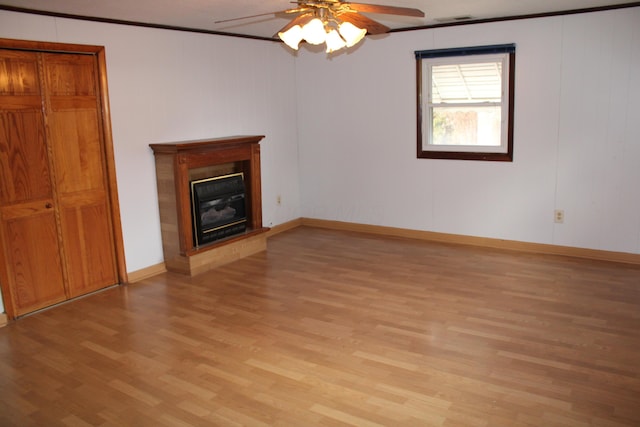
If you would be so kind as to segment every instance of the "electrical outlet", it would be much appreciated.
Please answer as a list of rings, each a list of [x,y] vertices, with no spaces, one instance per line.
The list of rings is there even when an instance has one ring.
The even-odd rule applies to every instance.
[[[278,194],[276,199],[277,205],[281,205],[282,199],[281,201],[281,196],[279,195]]]
[[[562,210],[555,210],[554,213],[554,222],[556,223],[560,223],[560,224],[564,222],[564,211]]]

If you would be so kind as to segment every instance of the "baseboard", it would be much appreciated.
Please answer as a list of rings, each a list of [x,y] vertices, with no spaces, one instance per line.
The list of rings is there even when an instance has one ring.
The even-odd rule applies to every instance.
[[[625,253],[546,244],[532,243],[508,240],[460,235],[389,227],[319,219],[301,218],[301,225],[319,228],[359,232],[382,235],[408,238],[429,241],[477,246],[537,253],[557,255],[588,259],[640,265],[640,254]]]
[[[302,217],[297,219],[293,220],[274,226],[273,225],[267,233],[267,238],[277,234],[296,228],[303,225],[303,221]]]
[[[128,277],[129,283],[134,283],[167,271],[164,262],[159,264],[154,265],[132,272],[128,272]]]
[[[337,221],[306,218],[299,218],[271,227],[266,234],[267,238],[301,226],[358,232],[415,239],[428,241],[486,247],[544,254],[559,255],[587,259],[624,263],[629,264],[640,265],[640,255],[638,254],[608,251],[544,244],[452,234],[354,223]],[[162,263],[129,273],[129,283],[134,283],[167,271],[165,263]],[[3,325],[3,314],[0,314],[0,326]],[[4,322],[7,322],[6,315],[4,315]]]
[[[3,327],[7,325],[8,321],[8,315],[7,317],[6,313],[0,313],[0,327]]]

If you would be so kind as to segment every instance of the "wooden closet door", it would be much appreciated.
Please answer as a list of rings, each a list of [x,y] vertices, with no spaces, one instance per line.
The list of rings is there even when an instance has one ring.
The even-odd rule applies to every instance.
[[[101,108],[97,80],[97,64],[94,55],[49,53],[43,53],[43,64],[45,87],[45,108],[48,126],[48,136],[53,158],[54,172],[54,181],[57,197],[66,265],[69,296],[73,297],[116,284],[118,279],[106,178],[106,166],[101,125]]]
[[[54,197],[47,151],[42,103],[42,88],[39,78],[37,53],[4,50],[0,51],[0,279],[10,290],[10,298],[4,300],[6,305],[11,304],[15,315],[21,315],[67,299],[65,293],[62,262],[59,250],[60,243],[57,228],[54,205]]]

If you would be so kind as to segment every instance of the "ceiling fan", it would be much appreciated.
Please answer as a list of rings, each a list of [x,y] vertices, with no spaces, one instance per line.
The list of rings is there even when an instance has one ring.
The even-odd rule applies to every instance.
[[[278,37],[284,41],[291,49],[297,50],[301,41],[316,45],[326,43],[326,52],[330,53],[343,48],[354,46],[367,34],[380,34],[388,32],[390,28],[360,13],[384,14],[417,17],[424,17],[424,13],[418,9],[403,7],[358,3],[336,0],[296,0],[296,7],[282,11],[249,16],[215,22],[219,23],[274,14],[297,14],[294,18],[277,33]]]

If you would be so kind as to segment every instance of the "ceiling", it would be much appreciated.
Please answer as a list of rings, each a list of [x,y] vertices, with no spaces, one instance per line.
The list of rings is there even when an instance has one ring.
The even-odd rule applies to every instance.
[[[56,14],[70,15],[120,21],[126,21],[163,26],[178,27],[256,37],[271,38],[292,19],[292,15],[270,14],[294,7],[295,3],[288,0],[0,0],[0,9],[18,10],[25,9]],[[640,2],[619,0],[366,0],[362,3],[418,8],[427,15],[423,18],[365,14],[370,18],[382,23],[394,30],[460,21],[461,17],[469,17],[473,20],[477,20],[512,17],[605,7],[624,4],[640,6]],[[260,14],[268,15],[220,23],[214,21],[224,20]]]

